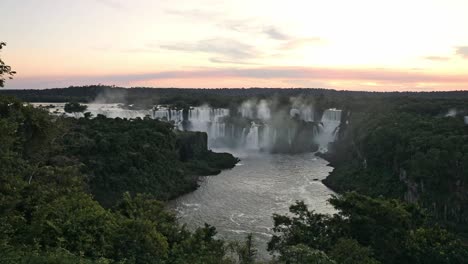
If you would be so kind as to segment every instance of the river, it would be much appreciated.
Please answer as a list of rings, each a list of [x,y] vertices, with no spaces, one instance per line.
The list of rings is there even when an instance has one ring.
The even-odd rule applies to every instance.
[[[310,153],[291,155],[261,153],[257,150],[241,152],[229,149],[213,149],[214,151],[231,153],[242,160],[233,169],[222,171],[219,175],[206,177],[202,177],[199,188],[195,191],[169,202],[169,207],[176,211],[181,222],[186,224],[192,230],[203,226],[207,223],[217,228],[219,238],[230,240],[243,240],[247,234],[252,233],[258,250],[260,258],[267,259],[269,255],[265,247],[272,236],[273,214],[288,214],[288,208],[297,200],[303,200],[312,209],[320,213],[335,213],[334,209],[327,201],[334,193],[320,182],[332,171],[327,161]],[[164,117],[175,122],[181,118],[181,113],[167,108],[158,111],[146,110],[133,110],[125,109],[117,104],[88,104],[88,109],[94,116],[101,114],[111,117],[132,118],[150,116],[157,118]],[[189,114],[190,121],[193,125],[192,130],[200,130],[208,133],[209,141],[216,140],[217,135],[224,130],[221,121],[223,116],[227,114],[227,110],[199,107],[193,109],[193,113]],[[341,110],[329,109],[323,114],[321,131],[315,138],[322,142],[321,149],[333,140],[341,118]],[[60,115],[64,114],[64,103],[33,103],[35,107],[50,105],[49,111],[54,114]],[[257,140],[238,140],[245,144],[239,144],[244,149],[259,149],[258,130],[252,130],[258,132],[255,136]],[[81,117],[82,113],[78,113],[70,116]]]
[[[230,240],[243,240],[248,233],[252,233],[260,258],[269,258],[265,247],[272,235],[273,222],[272,218],[273,214],[284,214],[288,212],[288,207],[297,200],[303,200],[312,209],[320,213],[331,213],[335,212],[333,208],[326,200],[334,193],[320,182],[333,170],[325,160],[311,153],[292,155],[279,154],[239,153],[227,150],[218,150],[214,151],[229,151],[242,160],[232,170],[226,170],[215,176],[203,177],[200,183],[200,188],[195,191],[170,202],[170,207],[176,210],[181,222],[186,224],[191,229],[202,226],[207,223],[217,228],[219,238]]]

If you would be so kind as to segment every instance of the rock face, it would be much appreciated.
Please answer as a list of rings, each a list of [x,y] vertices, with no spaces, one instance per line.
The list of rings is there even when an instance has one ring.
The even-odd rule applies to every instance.
[[[235,164],[240,160],[228,153],[215,153],[208,149],[208,135],[204,132],[184,132],[178,131],[176,135],[176,149],[179,155],[179,160],[187,164],[189,170],[195,175],[201,176],[218,174],[224,169],[229,169],[235,166]]]

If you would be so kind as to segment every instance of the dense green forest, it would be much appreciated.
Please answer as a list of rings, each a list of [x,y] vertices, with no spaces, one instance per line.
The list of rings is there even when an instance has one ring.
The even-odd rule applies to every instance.
[[[119,118],[111,119],[101,116],[92,119],[82,118],[76,121],[72,119],[66,120],[68,129],[61,140],[63,147],[62,155],[76,158],[85,165],[83,173],[88,175],[90,188],[94,196],[101,204],[110,205],[120,198],[123,192],[128,191],[132,194],[141,193],[150,193],[160,200],[167,200],[193,190],[197,187],[198,176],[216,174],[222,169],[232,168],[238,160],[231,155],[214,153],[207,149],[207,137],[205,133],[197,132],[184,132],[174,131],[171,124],[150,119],[135,119],[131,121]]]
[[[1,224],[0,251],[1,263],[255,263],[255,246],[250,235],[244,243],[229,243],[215,238],[216,230],[209,225],[192,232],[177,223],[175,215],[164,208],[164,204],[158,201],[174,197],[196,186],[196,175],[215,173],[234,164],[237,160],[228,154],[215,154],[206,149],[206,134],[174,131],[169,123],[146,119],[111,119],[101,116],[76,119],[50,116],[46,111],[28,106],[13,98],[0,97],[0,163],[3,167],[0,171]],[[291,214],[287,216],[274,215],[275,235],[269,244],[269,249],[275,257],[270,263],[466,263],[468,251],[458,238],[438,225],[427,211],[419,208],[418,204],[411,204],[395,200],[350,193],[330,200],[339,213],[332,215],[322,215],[311,212],[301,201],[291,207]],[[398,186],[398,180],[391,179],[387,182],[375,181],[368,184],[375,184],[375,192],[366,192],[364,183],[349,188],[374,196],[383,195],[396,197],[406,189],[384,188],[389,182]],[[458,117],[440,117],[440,121],[448,127],[437,132],[449,131],[454,137],[466,129]],[[407,123],[426,131],[433,125],[422,116],[430,117],[424,114],[416,120],[410,119]],[[343,129],[339,146],[346,147],[346,136],[352,128]],[[449,146],[451,150],[461,147],[461,153],[466,154],[463,143],[456,141]],[[387,163],[388,159],[381,160],[376,157],[366,161],[368,167],[375,162]],[[467,175],[455,170],[452,177]],[[387,124],[388,120],[380,119],[379,125]],[[448,167],[439,168],[439,174],[444,172]],[[419,133],[413,126],[410,133]],[[420,141],[430,144],[426,137]],[[399,133],[385,129],[385,133]],[[386,142],[390,149],[394,143]],[[383,177],[376,173],[372,178]],[[429,179],[438,175],[430,174]],[[430,172],[437,173],[432,167]]]
[[[324,182],[339,193],[354,190],[366,195],[398,198],[411,203],[417,203],[430,212],[435,221],[458,232],[464,232],[466,237],[468,218],[468,190],[466,185],[468,178],[468,125],[464,123],[464,116],[468,115],[468,100],[399,100],[387,102],[385,106],[370,105],[364,111],[350,110],[346,126],[341,131],[338,141],[334,143],[333,151],[327,155],[335,169]]]
[[[231,155],[212,153],[206,149],[206,137],[200,133],[177,135],[169,124],[153,120],[132,120],[110,119],[100,116],[94,119],[55,118],[49,115],[46,111],[27,106],[13,98],[0,97],[0,201],[1,235],[0,239],[1,263],[76,263],[87,260],[105,263],[111,261],[125,261],[129,263],[186,263],[195,258],[200,263],[221,263],[226,250],[223,242],[214,240],[215,230],[210,227],[202,228],[193,233],[178,225],[173,214],[165,210],[164,205],[155,199],[164,200],[196,188],[198,175],[217,173],[220,169],[232,167],[238,160]]]
[[[467,263],[468,249],[454,235],[432,224],[424,213],[415,205],[404,203],[397,200],[381,198],[373,198],[352,192],[330,199],[330,203],[338,210],[338,214],[330,215],[318,214],[308,210],[307,206],[302,202],[298,202],[290,207],[290,215],[274,215],[276,235],[272,238],[269,244],[269,250],[280,253],[279,260],[288,263],[353,263],[357,264],[400,263]]]

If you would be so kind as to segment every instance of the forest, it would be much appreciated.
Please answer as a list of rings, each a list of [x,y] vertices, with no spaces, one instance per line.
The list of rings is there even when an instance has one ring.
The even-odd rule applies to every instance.
[[[326,156],[332,163],[335,169],[325,181],[328,186],[339,192],[354,191],[376,197],[381,195],[391,198],[396,198],[412,203],[417,203],[429,212],[435,222],[466,236],[468,191],[466,186],[468,174],[468,126],[462,118],[468,114],[468,100],[433,100],[429,101],[399,100],[387,103],[384,109],[380,106],[370,106],[366,111],[350,110],[347,128],[340,130],[339,136],[332,149]]]

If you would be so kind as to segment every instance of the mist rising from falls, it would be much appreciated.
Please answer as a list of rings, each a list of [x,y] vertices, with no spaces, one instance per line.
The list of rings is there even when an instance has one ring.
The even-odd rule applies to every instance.
[[[341,110],[331,109],[325,110],[322,118],[318,121],[314,120],[315,113],[312,105],[296,100],[291,100],[290,104],[279,106],[274,101],[260,100],[249,100],[244,102],[236,109],[211,108],[207,105],[178,110],[160,106],[153,109],[153,118],[171,121],[180,130],[207,132],[208,136],[208,143],[210,148],[232,148],[253,151],[258,151],[288,153],[295,153],[317,151],[320,146],[320,151],[326,151],[329,143],[333,141],[341,119]]]
[[[341,119],[341,110],[333,109],[324,110],[322,117],[315,112],[312,104],[300,98],[292,98],[288,101],[262,100],[249,100],[242,103],[236,108],[227,109],[223,108],[214,108],[207,105],[196,107],[186,107],[182,109],[169,106],[156,106],[152,109],[141,110],[135,109],[131,105],[127,106],[116,104],[87,104],[88,108],[86,111],[91,113],[94,117],[98,115],[104,115],[110,118],[124,118],[131,119],[148,117],[174,123],[175,128],[182,131],[197,131],[206,132],[208,136],[208,144],[210,148],[227,148],[250,151],[258,151],[278,153],[295,153],[321,151],[327,151],[329,143],[334,141]],[[82,113],[65,114],[63,110],[64,104],[53,104],[55,108],[49,108],[50,113],[71,116],[76,118],[83,117]]]

